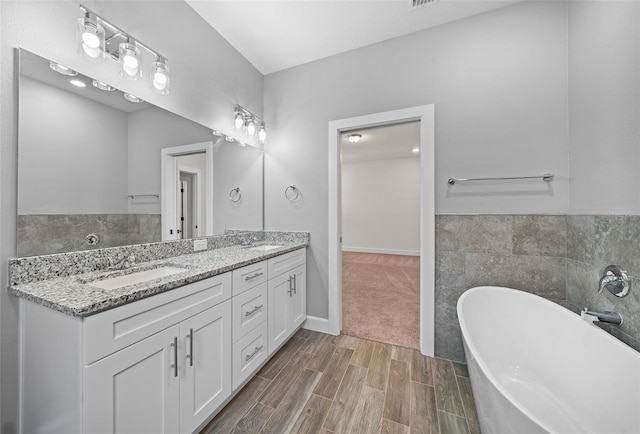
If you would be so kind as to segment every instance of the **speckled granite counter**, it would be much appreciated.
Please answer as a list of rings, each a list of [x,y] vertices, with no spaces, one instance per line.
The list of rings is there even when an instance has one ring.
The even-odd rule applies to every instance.
[[[181,286],[308,246],[308,236],[290,235],[303,233],[282,233],[280,237],[260,237],[282,246],[272,250],[261,251],[239,246],[223,247],[205,251],[143,262],[135,265],[127,270],[98,270],[38,280],[34,278],[17,279],[14,275],[19,274],[21,264],[22,258],[11,260],[9,265],[12,285],[8,289],[10,293],[51,308],[72,316],[84,317]],[[109,290],[101,289],[90,285],[91,282],[157,268],[166,266],[185,268],[185,271],[165,277]],[[49,266],[42,270],[43,275],[50,276],[54,267]],[[40,259],[40,263],[48,265],[51,261],[48,257],[47,260]],[[25,259],[38,262],[38,257]],[[129,252],[137,247],[129,247]],[[31,274],[38,272],[33,268]]]

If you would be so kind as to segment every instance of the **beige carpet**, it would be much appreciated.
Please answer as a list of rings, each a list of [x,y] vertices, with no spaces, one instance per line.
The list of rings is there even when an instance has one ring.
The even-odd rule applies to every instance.
[[[348,252],[343,252],[342,287],[343,334],[415,349],[419,349],[419,257]]]

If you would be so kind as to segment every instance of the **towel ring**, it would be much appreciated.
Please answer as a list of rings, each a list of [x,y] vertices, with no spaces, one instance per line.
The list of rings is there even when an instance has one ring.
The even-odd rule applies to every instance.
[[[242,196],[241,193],[240,189],[238,186],[230,191],[229,197],[232,202],[236,203],[240,201]]]
[[[285,190],[284,194],[286,199],[292,202],[296,200],[299,196],[299,192],[298,188],[294,185],[293,184],[288,186]]]

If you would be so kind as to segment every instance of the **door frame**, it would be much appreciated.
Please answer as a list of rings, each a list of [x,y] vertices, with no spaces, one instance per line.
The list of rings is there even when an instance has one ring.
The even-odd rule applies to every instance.
[[[208,236],[213,235],[213,224],[214,220],[213,211],[213,159],[214,149],[213,142],[198,143],[166,148],[161,149],[161,223],[162,241],[178,239],[177,233],[170,234],[169,231],[177,227],[177,199],[178,195],[177,188],[179,177],[178,161],[176,157],[198,153],[205,153],[205,168],[206,172],[204,177],[205,203],[204,202],[206,223],[205,232],[202,236]]]
[[[431,104],[331,121],[328,125],[328,169],[329,173],[328,200],[328,315],[327,332],[334,335],[340,334],[342,327],[342,285],[341,218],[342,220],[340,138],[342,132],[360,128],[380,126],[416,120],[420,121],[421,166],[420,221],[421,236],[420,246],[420,350],[423,355],[433,356],[435,347],[435,172],[435,147],[434,118],[435,106]]]

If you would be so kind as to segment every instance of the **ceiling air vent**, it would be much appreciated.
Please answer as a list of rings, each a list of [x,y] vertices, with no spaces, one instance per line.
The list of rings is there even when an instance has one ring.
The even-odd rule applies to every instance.
[[[438,0],[411,0],[409,1],[410,5],[410,9],[414,9],[423,7],[429,5],[434,4],[438,2]]]

